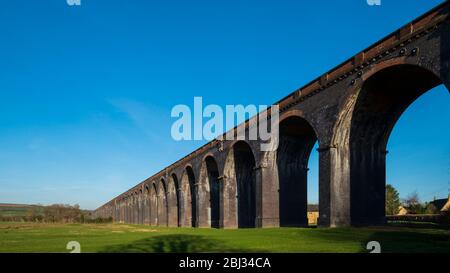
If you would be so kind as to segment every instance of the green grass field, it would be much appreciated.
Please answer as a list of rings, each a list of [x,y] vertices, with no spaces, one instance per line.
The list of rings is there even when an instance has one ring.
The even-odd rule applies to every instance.
[[[381,228],[356,228],[334,229],[299,228],[255,229],[226,230],[206,229],[171,228],[158,228],[146,226],[115,224],[54,224],[12,223],[2,222],[0,226],[0,252],[69,252],[66,248],[66,244],[70,241],[78,241],[81,245],[81,252],[232,252],[368,252],[365,247],[368,241],[377,241],[381,243],[382,252],[450,252],[449,231],[433,229],[418,229],[385,227]]]

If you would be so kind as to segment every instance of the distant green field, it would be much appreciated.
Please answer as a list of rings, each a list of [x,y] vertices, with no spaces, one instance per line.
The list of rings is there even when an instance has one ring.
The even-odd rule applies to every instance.
[[[13,223],[1,222],[0,227],[0,252],[69,252],[66,248],[66,244],[70,241],[78,241],[81,245],[81,252],[230,252],[345,252],[350,253],[367,252],[366,247],[368,241],[379,241],[383,252],[450,252],[450,243],[448,231],[434,229],[388,228],[360,228],[330,229],[296,228],[222,230],[210,229],[166,228],[158,228],[146,226],[115,224],[51,224]]]
[[[0,204],[0,217],[15,217],[13,216],[20,217],[27,216],[28,214],[31,210],[35,210],[36,212],[41,213],[43,212],[43,207],[39,206],[34,206],[22,205],[24,206],[18,205],[10,205]]]

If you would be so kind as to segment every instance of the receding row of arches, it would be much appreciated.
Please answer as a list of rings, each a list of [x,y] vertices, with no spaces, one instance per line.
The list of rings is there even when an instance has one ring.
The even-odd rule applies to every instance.
[[[204,160],[197,178],[191,165],[186,166],[180,179],[173,173],[167,178],[161,178],[160,181],[145,185],[143,189],[134,191],[117,202],[114,218],[120,222],[140,224],[148,224],[157,226],[186,227],[209,227],[218,228],[223,227],[221,208],[223,208],[221,201],[229,199],[224,197],[220,180],[224,177],[219,176],[219,169],[216,159],[211,155],[207,155]],[[228,168],[234,168],[237,186],[230,186],[230,191],[225,191],[237,200],[239,227],[255,227],[255,181],[253,173],[255,162],[254,156],[249,145],[245,141],[236,142],[232,158],[233,165]]]
[[[323,147],[316,126],[300,114],[284,115],[279,124],[279,145],[268,164],[273,176],[261,175],[261,155],[255,153],[251,145],[245,141],[238,141],[232,144],[221,169],[214,155],[207,155],[203,160],[197,174],[191,165],[185,167],[180,178],[173,174],[132,193],[124,199],[120,200],[116,210],[116,219],[129,223],[140,223],[163,226],[196,227],[235,227],[248,228],[262,226],[263,202],[276,200],[278,209],[277,219],[279,226],[304,226],[308,224],[307,213],[308,201],[307,192],[308,162],[315,143]],[[407,107],[421,95],[443,83],[438,77],[428,70],[418,66],[401,64],[390,66],[377,71],[373,71],[358,85],[354,87],[348,96],[355,99],[344,100],[327,142],[328,147],[319,148],[319,183],[325,183],[319,186],[319,214],[328,220],[327,225],[338,225],[351,219],[351,224],[371,224],[384,222],[384,215],[386,174],[386,148],[390,134],[396,122]],[[274,183],[273,191],[267,192],[264,183]],[[270,194],[278,198],[266,198]]]
[[[207,227],[218,228],[230,226],[236,226],[242,228],[258,227],[257,208],[259,202],[257,194],[258,188],[256,170],[256,158],[250,145],[244,141],[237,141],[233,146],[228,158],[225,163],[224,175],[220,175],[219,167],[215,158],[211,155],[205,156],[197,178],[191,165],[186,166],[180,180],[173,174],[148,185],[138,191],[133,192],[125,198],[119,201],[115,218],[122,222],[160,226],[181,227]],[[307,165],[308,158],[312,148],[317,139],[313,129],[301,117],[293,116],[283,121],[280,126],[281,132],[280,147],[277,152],[277,160],[279,180],[280,210],[280,226],[302,226],[307,225],[306,215],[307,203],[306,193]]]

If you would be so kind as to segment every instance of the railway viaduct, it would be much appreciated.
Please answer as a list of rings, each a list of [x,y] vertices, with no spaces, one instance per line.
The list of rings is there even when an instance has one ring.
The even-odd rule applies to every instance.
[[[276,103],[280,109],[278,150],[271,152],[260,151],[259,141],[222,141],[217,139],[210,142],[95,210],[94,217],[112,217],[115,222],[177,227],[206,227],[225,228],[299,226],[307,225],[307,162],[314,144],[319,142],[319,225],[324,227],[376,225],[385,223],[385,177],[386,147],[391,130],[402,113],[414,100],[429,90],[443,83],[449,91],[450,85],[450,1],[440,5],[349,59]],[[254,121],[250,119],[244,124],[247,131]]]

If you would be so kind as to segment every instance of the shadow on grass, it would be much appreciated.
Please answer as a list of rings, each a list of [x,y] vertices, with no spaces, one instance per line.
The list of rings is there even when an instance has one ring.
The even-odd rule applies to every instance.
[[[193,235],[161,235],[140,240],[127,244],[117,245],[106,247],[99,252],[110,253],[195,253],[214,252],[218,253],[229,252],[261,252],[261,250],[244,249],[227,246],[223,241],[206,238],[205,236]]]
[[[402,231],[377,231],[372,234],[362,246],[364,250],[363,252],[367,252],[366,247],[367,242],[371,241],[376,241],[380,243],[382,253],[450,253],[450,239],[448,234],[444,232],[438,232],[434,233],[426,232]]]

